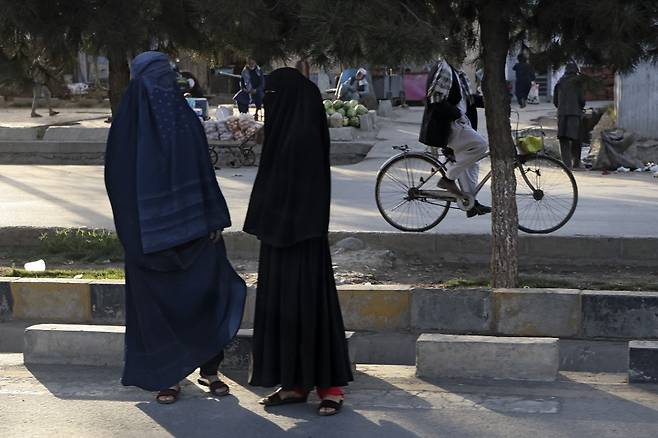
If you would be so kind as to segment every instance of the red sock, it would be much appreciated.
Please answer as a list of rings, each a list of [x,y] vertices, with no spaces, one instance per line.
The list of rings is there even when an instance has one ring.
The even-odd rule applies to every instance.
[[[322,399],[326,398],[328,396],[343,396],[344,394],[341,388],[339,387],[329,387],[327,388],[317,388],[317,392],[319,397]]]

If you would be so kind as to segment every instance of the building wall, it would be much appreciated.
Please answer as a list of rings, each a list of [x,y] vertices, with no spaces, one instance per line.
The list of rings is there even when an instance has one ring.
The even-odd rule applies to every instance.
[[[615,83],[615,101],[617,112],[617,126],[634,132],[642,137],[653,138],[658,138],[658,66],[650,63],[641,63],[632,74],[624,75],[617,75]]]

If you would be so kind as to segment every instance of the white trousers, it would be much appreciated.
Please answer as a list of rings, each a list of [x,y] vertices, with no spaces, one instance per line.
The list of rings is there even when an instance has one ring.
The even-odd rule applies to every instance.
[[[454,151],[455,161],[447,163],[447,177],[452,180],[459,180],[462,191],[469,193],[474,194],[479,180],[479,159],[487,152],[488,148],[486,140],[472,128],[466,116],[462,114],[462,117],[453,122],[451,128],[451,134],[448,141],[448,146]]]

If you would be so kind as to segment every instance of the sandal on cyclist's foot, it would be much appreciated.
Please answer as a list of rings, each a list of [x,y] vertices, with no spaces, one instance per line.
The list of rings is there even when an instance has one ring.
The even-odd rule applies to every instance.
[[[319,405],[317,411],[319,416],[331,416],[337,414],[342,408],[344,401],[345,400],[341,400],[337,402],[333,400],[327,399],[323,399]]]
[[[285,405],[285,404],[306,403],[308,397],[308,393],[304,394],[300,394],[293,391],[285,391],[280,388],[275,391],[275,392],[260,400],[259,403],[267,407]],[[291,392],[297,394],[285,397],[281,397],[281,392]]]
[[[226,396],[230,393],[230,389],[228,385],[216,376],[211,376],[207,376],[201,375],[197,381],[200,385],[208,387],[211,394],[218,397]],[[215,379],[210,380],[212,379],[210,378],[215,377]]]
[[[166,389],[159,391],[156,397],[156,401],[160,404],[172,404],[177,401],[181,391],[180,385],[176,385],[176,386]]]
[[[438,181],[437,186],[439,188],[444,189],[453,194],[460,197],[464,195],[457,185],[454,180],[451,180],[446,177],[443,177]]]

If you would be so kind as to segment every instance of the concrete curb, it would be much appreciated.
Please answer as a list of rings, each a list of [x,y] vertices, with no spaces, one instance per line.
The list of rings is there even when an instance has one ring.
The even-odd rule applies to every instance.
[[[54,128],[49,128],[43,140],[39,140],[31,132],[14,140],[0,140],[0,164],[28,165],[33,164],[68,165],[104,165],[106,141],[93,138],[93,132],[88,135],[77,135],[74,140],[65,140],[58,134],[48,135],[49,131]],[[331,142],[330,159],[332,165],[354,164],[363,160],[374,145],[374,141],[360,140]],[[230,147],[220,144],[210,144],[218,153],[219,160],[218,165],[222,167],[229,167],[240,159],[233,153],[238,147]],[[257,145],[254,149],[257,164],[259,159],[261,146]],[[85,130],[102,129],[104,128],[79,128]],[[65,131],[73,128],[61,127],[60,131]]]
[[[420,333],[431,331],[444,333],[538,337],[558,337],[567,339],[602,340],[629,340],[658,339],[658,292],[620,292],[553,289],[422,289],[399,285],[341,285],[338,290],[346,329],[355,331]],[[0,318],[7,320],[31,320],[68,323],[124,324],[124,281],[0,278]],[[254,287],[249,287],[242,328],[252,328],[256,292]]]
[[[125,327],[112,325],[54,324],[38,324],[26,328],[24,334],[24,361],[26,365],[39,364],[46,364],[100,366],[122,366],[124,361],[124,345]],[[241,329],[225,349],[225,358],[221,365],[223,369],[249,369],[251,363],[253,339],[253,329]],[[352,344],[353,332],[345,332],[353,368],[356,351]]]
[[[570,237],[566,236],[534,236],[520,235],[519,240],[519,262],[521,266],[548,265],[565,265],[565,254],[569,256],[569,266],[635,266],[652,267],[658,265],[658,238],[620,238],[589,236]],[[485,265],[489,263],[491,235],[417,233],[332,231],[328,234],[331,245],[347,237],[355,237],[363,241],[368,248],[376,250],[390,250],[400,257],[409,257],[432,263],[461,263]],[[13,247],[34,247],[39,245],[39,236],[46,232],[53,232],[61,228],[0,227],[0,247],[11,249]],[[258,257],[259,243],[256,238],[240,231],[230,231],[223,234],[230,257],[253,258]]]

